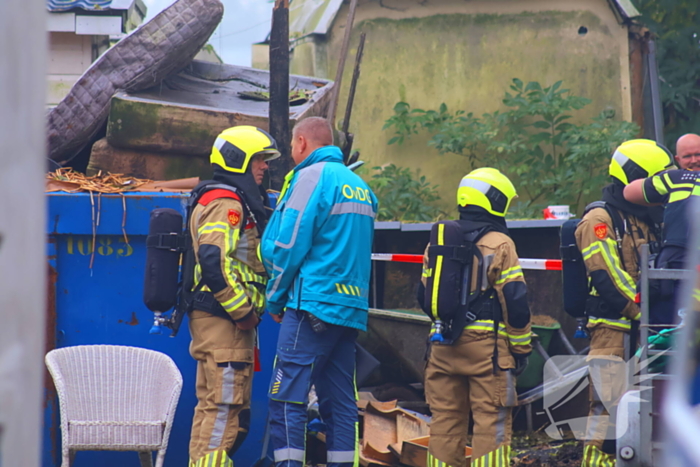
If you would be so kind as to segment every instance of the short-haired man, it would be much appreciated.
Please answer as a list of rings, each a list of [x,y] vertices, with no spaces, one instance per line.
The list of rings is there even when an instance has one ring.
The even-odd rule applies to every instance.
[[[314,383],[319,399],[320,414],[327,425],[327,462],[330,467],[357,465],[357,411],[355,399],[355,342],[358,330],[366,330],[373,226],[377,210],[377,199],[363,180],[345,167],[340,149],[332,144],[332,129],[325,119],[312,117],[297,123],[292,138],[292,157],[297,165],[286,177],[280,200],[263,237],[261,248],[263,263],[270,276],[267,289],[268,310],[276,322],[281,322],[275,367],[269,391],[271,436],[276,466],[303,467],[305,460],[306,405],[310,388]]]
[[[700,136],[696,134],[685,134],[678,139],[676,145],[676,154],[675,159],[679,167],[682,169],[694,171],[700,171]]]

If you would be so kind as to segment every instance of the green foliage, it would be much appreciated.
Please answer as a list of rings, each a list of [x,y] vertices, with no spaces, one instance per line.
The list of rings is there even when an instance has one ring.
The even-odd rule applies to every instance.
[[[428,144],[435,147],[440,153],[452,153],[466,156],[474,166],[491,166],[497,168],[510,177],[516,186],[521,198],[511,210],[511,216],[532,216],[548,204],[571,204],[573,209],[581,208],[597,194],[607,179],[606,166],[615,147],[625,140],[632,138],[640,130],[634,123],[614,121],[614,110],[603,111],[587,125],[577,125],[569,122],[573,112],[578,111],[590,103],[589,99],[573,95],[558,82],[544,89],[538,82],[525,83],[515,78],[503,100],[506,110],[487,113],[478,117],[460,110],[451,113],[444,102],[437,110],[412,109],[408,103],[400,102],[394,107],[394,115],[385,122],[384,129],[394,129],[394,134],[388,144],[401,144],[412,135],[425,130],[432,135]]]
[[[369,181],[370,186],[379,200],[379,211],[377,215],[377,221],[408,221],[425,222],[433,220],[444,214],[436,206],[436,202],[441,199],[436,190],[437,185],[433,185],[426,181],[426,177],[421,175],[417,169],[415,179],[410,169],[391,164],[387,166],[373,168],[376,172]]]
[[[686,133],[698,133],[700,126],[700,3],[696,0],[639,0],[637,4],[643,16],[641,23],[650,28],[658,38],[657,44],[661,94],[664,110],[666,143],[669,148],[673,148],[677,138]]]

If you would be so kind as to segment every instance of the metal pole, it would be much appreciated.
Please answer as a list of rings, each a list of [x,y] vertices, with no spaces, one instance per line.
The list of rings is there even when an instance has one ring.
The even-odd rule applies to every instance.
[[[0,466],[38,467],[41,459],[41,433],[44,366],[43,362],[46,306],[46,217],[44,203],[44,171],[46,163],[45,98],[46,31],[46,2],[19,0],[1,0],[0,5],[0,55],[3,59],[0,69],[0,198],[0,301],[0,426]]]
[[[657,143],[664,144],[664,131],[663,133],[664,123],[663,108],[661,100],[659,84],[659,76],[657,59],[655,41],[651,40],[648,43],[649,52],[647,56],[647,64],[649,72],[651,98],[652,100],[652,106],[654,130],[654,138]]]
[[[639,446],[639,460],[641,466],[650,466],[652,453],[652,426],[653,422],[652,411],[653,384],[644,377],[649,373],[646,364],[648,356],[649,318],[649,246],[646,244],[641,246],[641,256],[640,279],[641,285],[640,304],[641,318],[640,333],[641,357],[640,361],[641,365],[641,375],[640,380],[641,400],[639,405],[640,413],[640,422],[638,446]],[[637,370],[630,367],[627,370],[633,374]]]
[[[271,188],[279,191],[283,184],[285,175],[293,168],[294,164],[290,155],[290,145],[291,137],[289,123],[289,0],[275,0],[273,11],[269,50],[270,76],[269,128],[271,134],[278,144],[282,156],[271,163],[269,169]]]

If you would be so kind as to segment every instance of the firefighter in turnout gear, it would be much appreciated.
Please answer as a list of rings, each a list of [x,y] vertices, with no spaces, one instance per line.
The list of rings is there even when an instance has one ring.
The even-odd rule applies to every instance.
[[[449,323],[445,323],[445,329],[452,327],[449,341],[432,343],[425,374],[425,392],[432,414],[427,467],[465,467],[464,453],[469,425],[469,412],[473,413],[472,467],[510,466],[510,446],[512,426],[512,407],[518,404],[514,378],[525,368],[531,351],[530,320],[526,286],[514,243],[508,234],[504,217],[516,191],[510,180],[496,169],[482,168],[473,171],[462,179],[457,194],[460,220],[446,222],[459,225],[471,242],[469,264],[464,267],[463,284],[471,283],[467,292],[469,307],[466,322],[464,310]],[[450,256],[456,256],[449,250],[441,250],[445,233],[439,225],[437,241],[427,246],[420,290],[426,290],[421,306],[434,321],[440,320],[440,295],[454,292],[455,281],[439,283]],[[434,251],[439,256],[432,260]],[[436,267],[431,267],[432,261],[436,261]],[[456,251],[465,245],[457,245]]]
[[[617,403],[625,390],[627,379],[625,362],[635,350],[636,328],[633,332],[632,322],[640,319],[640,308],[635,302],[636,285],[639,275],[641,245],[648,244],[656,250],[662,213],[660,209],[638,206],[625,200],[623,194],[624,187],[634,180],[649,177],[667,168],[673,162],[666,150],[650,140],[631,140],[620,145],[614,153],[609,168],[612,183],[603,188],[602,202],[590,204],[575,232],[577,246],[581,251],[589,280],[589,296],[585,305],[591,342],[588,356],[590,385],[590,406],[582,467],[612,467],[615,463],[615,418]]]
[[[250,421],[250,401],[257,323],[265,305],[266,272],[257,256],[257,248],[270,211],[266,194],[260,186],[269,160],[280,156],[275,142],[266,132],[251,126],[238,126],[226,130],[217,137],[210,157],[214,172],[213,181],[203,182],[192,193],[198,198],[188,217],[194,252],[196,257],[194,296],[189,325],[192,338],[190,353],[197,361],[196,394],[198,402],[195,408],[190,444],[190,467],[233,467],[231,457],[246,437]]]

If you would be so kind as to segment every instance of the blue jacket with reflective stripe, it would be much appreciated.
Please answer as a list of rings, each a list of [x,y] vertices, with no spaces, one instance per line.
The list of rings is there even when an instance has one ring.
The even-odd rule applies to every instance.
[[[261,245],[263,263],[270,277],[267,286],[268,312],[278,315],[285,307],[306,310],[327,323],[366,330],[374,220],[377,210],[377,198],[362,179],[344,166],[340,149],[334,146],[326,146],[316,150],[294,169],[287,190],[283,194],[265,230]]]

